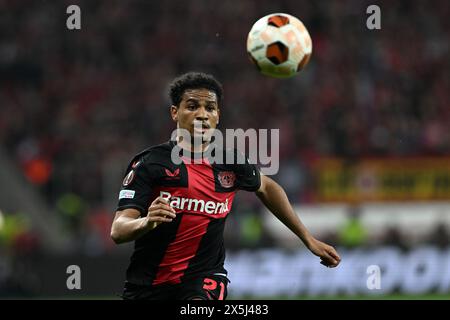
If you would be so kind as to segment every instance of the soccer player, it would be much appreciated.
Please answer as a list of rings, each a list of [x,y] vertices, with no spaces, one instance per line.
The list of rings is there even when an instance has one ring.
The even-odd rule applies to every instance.
[[[224,266],[225,252],[223,234],[226,217],[231,210],[234,195],[239,190],[254,192],[264,205],[300,239],[312,253],[320,257],[322,265],[335,268],[341,260],[334,248],[314,238],[304,226],[293,209],[282,187],[268,177],[261,174],[256,166],[243,157],[238,151],[218,148],[208,154],[207,150],[213,145],[207,133],[216,127],[219,121],[223,92],[221,84],[211,75],[192,72],[176,78],[170,86],[171,107],[170,114],[178,129],[186,129],[192,139],[177,138],[162,144],[151,147],[135,156],[130,162],[121,188],[117,210],[111,229],[111,237],[118,244],[135,240],[135,246],[128,269],[122,297],[126,299],[137,299],[222,300],[226,298],[228,279]],[[232,163],[214,163],[210,157],[218,152],[223,152],[224,158],[231,152]],[[171,156],[174,149],[190,152],[176,164]],[[195,138],[200,138],[200,144],[194,144]]]

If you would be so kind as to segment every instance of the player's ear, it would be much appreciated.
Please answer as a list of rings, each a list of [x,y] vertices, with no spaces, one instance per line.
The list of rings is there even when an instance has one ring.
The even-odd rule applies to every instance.
[[[170,108],[171,118],[172,116],[173,121],[177,122],[178,120],[178,107],[173,105]]]

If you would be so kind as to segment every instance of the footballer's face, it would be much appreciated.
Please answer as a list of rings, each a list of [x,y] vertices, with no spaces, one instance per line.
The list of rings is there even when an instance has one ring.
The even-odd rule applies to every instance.
[[[200,137],[201,135],[203,141],[208,141],[213,129],[217,127],[220,113],[216,93],[206,89],[187,89],[183,94],[179,106],[171,106],[171,115],[173,120],[178,123],[178,128],[188,130],[192,137]]]

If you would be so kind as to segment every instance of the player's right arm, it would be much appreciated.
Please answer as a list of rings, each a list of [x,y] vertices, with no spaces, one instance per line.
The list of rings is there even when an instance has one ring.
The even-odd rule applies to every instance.
[[[159,223],[170,222],[175,217],[174,210],[165,199],[158,197],[149,205],[149,200],[153,196],[151,191],[153,178],[145,163],[144,155],[139,158],[135,157],[128,166],[127,172],[124,178],[119,196],[119,200],[114,220],[111,229],[111,237],[117,244],[136,240],[146,233],[154,229]]]
[[[137,209],[129,208],[122,210],[116,212],[111,231],[111,237],[116,244],[118,244],[136,240],[137,239],[146,233],[152,230],[161,223],[166,222],[171,222],[176,217],[174,209],[170,207],[169,203],[160,196],[153,201],[148,210],[147,216],[141,218],[141,213]]]

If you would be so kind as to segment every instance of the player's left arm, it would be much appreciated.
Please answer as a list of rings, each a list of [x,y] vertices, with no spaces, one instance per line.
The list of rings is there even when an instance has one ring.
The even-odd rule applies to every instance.
[[[334,248],[331,246],[314,238],[304,225],[292,207],[284,190],[279,184],[267,176],[261,175],[261,183],[260,187],[256,192],[256,194],[265,206],[284,224],[299,237],[310,251],[321,258],[321,264],[330,267],[336,267],[340,262],[340,257]]]

